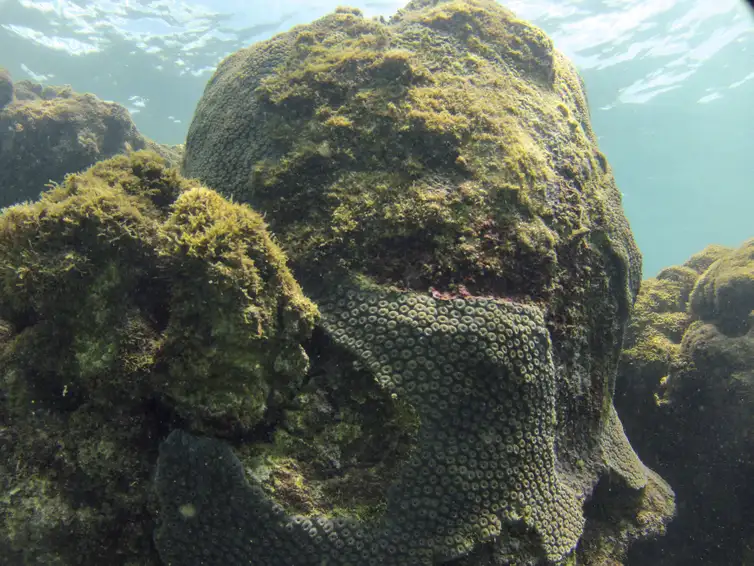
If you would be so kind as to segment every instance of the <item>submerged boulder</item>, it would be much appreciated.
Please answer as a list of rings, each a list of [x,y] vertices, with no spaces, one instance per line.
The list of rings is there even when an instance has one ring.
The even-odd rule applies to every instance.
[[[306,293],[317,301],[323,316],[309,348],[312,366],[307,384],[272,429],[272,443],[247,442],[232,449],[211,437],[176,431],[161,445],[156,482],[161,512],[156,544],[165,562],[222,564],[236,557],[253,557],[258,564],[462,564],[467,565],[565,563],[603,564],[620,560],[631,541],[661,533],[673,512],[673,492],[633,453],[611,402],[623,330],[640,283],[641,260],[625,218],[613,177],[591,129],[586,98],[577,72],[545,34],[490,0],[413,1],[389,20],[367,19],[350,7],[240,51],[224,60],[207,86],[190,127],[182,171],[263,213]]]
[[[149,149],[161,154],[171,165],[177,165],[181,158],[182,147],[163,146],[144,137],[137,130],[127,110],[119,104],[103,101],[91,94],[76,93],[68,86],[46,86],[25,80],[13,84],[6,70],[0,69],[0,208],[27,200],[35,200],[49,182],[61,182],[66,174],[81,171],[101,160],[133,150]]]
[[[315,306],[306,299],[285,265],[285,256],[271,238],[259,214],[179,175],[152,152],[137,152],[98,163],[84,173],[70,175],[36,202],[8,207],[0,215],[0,481],[4,495],[0,500],[0,548],[11,564],[159,564],[150,540],[153,527],[150,480],[160,438],[175,427],[220,437],[254,436],[265,430],[277,404],[299,388],[310,363],[301,345],[309,336],[318,315]]]
[[[3,108],[13,100],[13,85],[11,77],[7,70],[1,67],[0,68],[0,111]]]
[[[754,420],[754,239],[735,249],[712,245],[679,266],[668,267],[642,284],[622,355],[615,401],[630,437],[647,461],[669,481],[678,495],[679,511],[665,538],[649,545],[638,546],[631,554],[631,564],[663,563],[668,565],[749,564],[754,558],[751,551],[754,535],[750,513],[754,495],[750,480],[754,449],[751,433]]]

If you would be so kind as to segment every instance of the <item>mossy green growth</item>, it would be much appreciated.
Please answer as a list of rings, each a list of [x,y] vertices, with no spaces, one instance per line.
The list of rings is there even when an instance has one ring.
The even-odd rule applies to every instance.
[[[640,291],[637,297],[628,327],[622,355],[624,364],[636,371],[645,372],[654,375],[658,373],[663,376],[680,352],[680,343],[693,318],[688,311],[689,298],[700,274],[690,266],[693,259],[682,265],[665,268],[655,277],[643,281]]]
[[[406,19],[399,28],[347,14],[336,14],[294,38],[295,50],[281,71],[265,79],[256,91],[261,104],[274,112],[273,138],[280,143],[280,156],[256,162],[252,178],[250,199],[271,215],[273,225],[283,227],[281,239],[295,261],[309,264],[336,259],[343,264],[371,271],[370,258],[378,257],[381,272],[394,280],[417,279],[436,282],[451,279],[459,268],[472,278],[501,276],[505,271],[504,242],[510,242],[510,250],[543,258],[538,267],[550,267],[555,236],[545,224],[529,218],[548,209],[541,194],[550,174],[545,157],[519,126],[520,112],[516,93],[504,85],[505,79],[474,34],[470,52],[435,36],[453,20],[479,21],[490,41],[524,40],[508,28],[515,25],[506,11],[490,11],[484,3],[454,2]],[[406,246],[417,258],[416,273],[404,274]],[[521,81],[518,86],[534,94],[535,90]],[[428,42],[435,42],[436,49],[424,49]],[[294,107],[293,115],[281,112]],[[439,69],[447,59],[448,70]]]
[[[701,251],[690,257],[684,264],[686,266],[692,269],[700,275],[702,274],[716,261],[733,250],[733,248],[715,244],[706,247]]]
[[[13,100],[13,83],[10,75],[6,69],[0,66],[0,110]]]
[[[378,384],[368,372],[353,368],[353,359],[342,352],[321,349],[322,341],[315,339],[310,345],[314,362],[307,385],[286,407],[270,443],[239,446],[240,457],[246,468],[272,498],[292,515],[335,517],[345,516],[365,521],[377,520],[385,512],[387,491],[415,447],[420,423],[414,408],[393,396]]]
[[[701,274],[719,254],[719,250],[708,248],[683,264],[664,268],[656,277],[643,280],[627,328],[621,356],[615,395],[617,408],[625,422],[628,436],[643,448],[663,441],[652,427],[647,428],[646,422],[662,421],[662,411],[668,402],[668,377],[674,367],[684,362],[682,342],[694,319],[689,309],[689,297]]]
[[[96,398],[103,403],[122,402],[123,395],[132,400],[157,392],[196,428],[224,420],[224,426],[251,428],[262,418],[270,390],[282,383],[274,364],[306,369],[305,354],[298,344],[309,335],[317,315],[316,307],[305,298],[286,267],[286,257],[272,241],[260,216],[244,205],[235,204],[164,167],[157,156],[142,152],[99,163],[87,172],[67,177],[65,183],[45,193],[39,202],[9,207],[0,218],[0,256],[4,268],[0,274],[0,316],[16,328],[19,350],[26,341],[41,346],[35,337],[44,335],[47,346],[35,354],[45,362],[24,358],[25,372],[33,376],[32,367],[40,363],[53,368],[60,389],[67,383],[69,394]]]
[[[113,156],[135,150],[153,150],[172,164],[177,164],[182,158],[182,148],[165,146],[147,139],[138,132],[127,110],[119,104],[104,101],[89,93],[77,93],[68,85],[61,86],[45,85],[24,80],[12,83],[7,73],[0,69],[0,201],[0,207],[37,199],[48,181],[62,182],[66,174],[87,169],[95,163]]]
[[[192,122],[183,170],[262,210],[295,267],[314,273],[344,267],[405,288],[467,286],[471,292],[500,294],[522,292],[544,298],[557,289],[566,263],[590,243],[592,226],[616,213],[608,207],[612,182],[603,157],[596,149],[578,76],[544,33],[490,0],[462,0],[426,3],[413,2],[388,22],[368,19],[345,9],[232,55],[220,65]],[[238,166],[227,169],[228,159]]]
[[[711,281],[711,276],[707,274],[713,264],[731,255],[732,249],[721,246],[708,246],[681,265],[666,267],[655,277],[643,281],[628,326],[622,353],[622,364],[620,372],[625,380],[631,383],[631,394],[651,392],[655,402],[663,403],[663,392],[668,372],[672,366],[680,361],[683,339],[693,321],[701,315],[696,304],[701,304],[704,291],[700,289],[701,281]]]
[[[252,432],[276,403],[295,395],[310,363],[302,345],[309,338],[318,316],[317,308],[303,294],[286,266],[286,256],[271,239],[261,215],[181,176],[153,153],[138,152],[104,161],[48,190],[39,201],[5,208],[0,217],[0,448],[5,456],[0,467],[0,481],[12,495],[0,501],[0,536],[20,558],[20,563],[48,563],[53,555],[64,563],[100,563],[159,564],[150,543],[154,522],[148,508],[153,459],[161,436],[176,424],[200,432],[225,436]],[[29,508],[47,517],[45,522],[30,522]]]
[[[723,256],[709,267],[699,280],[692,293],[690,303],[692,311],[696,316],[707,322],[715,322],[724,333],[736,335],[746,333],[751,327],[754,310],[754,239],[746,242],[739,248]]]
[[[629,323],[622,353],[623,372],[633,377],[635,388],[637,379],[644,379],[655,382],[651,389],[655,389],[680,354],[682,339],[694,319],[699,316],[691,299],[693,290],[699,303],[703,291],[694,291],[700,278],[718,259],[728,256],[732,250],[721,246],[708,246],[681,265],[666,267],[655,277],[643,281]],[[701,278],[707,280],[709,276]]]
[[[624,360],[644,365],[658,363],[667,365],[679,349],[680,340],[690,321],[685,309],[685,302],[681,299],[682,292],[679,285],[674,281],[651,279],[643,282],[641,290],[637,299],[629,326],[623,352]]]
[[[749,240],[736,249],[716,245],[705,248],[683,264],[662,270],[656,278],[643,282],[629,338],[619,374],[616,402],[630,438],[648,464],[657,463],[677,494],[677,500],[683,502],[665,541],[654,550],[638,548],[634,558],[641,563],[651,563],[661,554],[675,563],[691,563],[706,552],[710,541],[716,541],[715,558],[726,563],[745,563],[749,551],[741,541],[751,540],[749,523],[740,519],[747,509],[738,491],[724,487],[740,485],[750,473],[752,448],[752,404],[754,383],[754,240]],[[664,358],[660,359],[651,348],[650,336],[665,342]],[[721,518],[711,510],[724,508],[733,511]]]

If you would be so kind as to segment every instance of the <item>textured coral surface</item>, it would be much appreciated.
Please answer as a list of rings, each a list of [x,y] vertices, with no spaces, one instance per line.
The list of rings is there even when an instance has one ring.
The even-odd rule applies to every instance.
[[[330,303],[322,301],[323,325],[336,343],[353,352],[383,386],[416,407],[421,423],[416,449],[390,489],[384,517],[375,524],[332,524],[323,518],[324,532],[314,516],[303,525],[290,517],[254,517],[259,497],[256,490],[243,486],[236,467],[210,472],[222,476],[218,485],[198,473],[202,467],[226,468],[229,452],[180,436],[168,441],[160,459],[158,490],[165,514],[157,542],[163,556],[169,564],[198,564],[206,549],[205,539],[215,540],[232,524],[238,531],[225,550],[243,556],[259,556],[259,564],[319,564],[328,556],[333,564],[380,564],[386,560],[398,564],[430,564],[466,555],[476,544],[491,541],[501,535],[501,523],[520,523],[540,540],[547,558],[556,562],[573,549],[581,533],[583,520],[577,494],[561,482],[556,472],[554,448],[555,384],[549,343],[541,312],[533,308],[489,299],[442,301],[427,296],[371,290],[341,290]],[[240,494],[222,493],[226,485],[234,485]],[[226,455],[215,459],[206,451],[217,449]],[[195,511],[186,517],[186,505]]]
[[[347,8],[236,53],[221,63],[201,99],[187,138],[184,172],[263,212],[307,294],[317,301],[325,316],[312,341],[310,380],[280,417],[269,444],[232,443],[250,484],[239,492],[269,499],[283,511],[259,537],[239,543],[249,552],[269,544],[308,548],[304,554],[323,561],[332,549],[318,540],[317,519],[345,518],[349,530],[368,531],[377,548],[364,550],[367,560],[387,560],[383,546],[429,559],[467,565],[560,562],[576,559],[597,565],[619,560],[632,540],[660,533],[673,512],[672,493],[633,453],[612,406],[614,377],[623,331],[639,282],[641,260],[623,214],[614,179],[591,130],[585,96],[577,72],[541,31],[487,0],[412,1],[388,21],[364,18],[358,10]],[[168,441],[159,476],[177,478],[176,492],[160,483],[164,520],[158,538],[161,549],[175,565],[201,555],[221,564],[225,551],[196,533],[221,531],[210,515],[181,513],[192,468],[178,465],[182,450],[194,454],[196,466],[206,465],[212,440]],[[361,440],[371,447],[380,417],[391,425],[376,459],[352,450]],[[235,524],[240,537],[250,537],[241,517],[227,511],[218,524]],[[359,406],[360,395],[388,412],[372,413]],[[356,294],[353,301],[335,294],[342,283]],[[538,377],[526,382],[515,360]],[[314,523],[313,531],[301,530],[294,518]],[[482,327],[465,308],[481,309]],[[364,395],[359,390],[370,380],[379,387]],[[400,547],[397,528],[412,535]],[[573,550],[581,535],[589,543]]]
[[[0,501],[0,548],[13,564],[155,564],[157,560],[151,541],[150,477],[160,439],[174,425],[218,435],[245,432],[258,425],[274,396],[305,376],[308,362],[300,344],[309,335],[318,311],[302,294],[285,265],[285,257],[269,237],[260,215],[178,175],[151,152],[139,152],[101,162],[86,172],[70,176],[36,203],[8,207],[0,215],[0,480],[4,496]]]

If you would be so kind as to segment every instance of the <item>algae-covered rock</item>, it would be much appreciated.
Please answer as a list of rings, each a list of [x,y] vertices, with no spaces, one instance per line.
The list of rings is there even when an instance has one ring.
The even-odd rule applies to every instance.
[[[628,230],[605,158],[596,147],[578,75],[543,32],[487,2],[457,2],[411,4],[387,25],[346,10],[236,53],[222,62],[199,103],[188,137],[183,171],[262,209],[294,263],[310,270],[344,266],[409,288],[445,287],[463,284],[480,291],[549,298],[562,281],[564,268],[587,242],[605,234],[616,257],[608,262],[631,267],[624,277],[626,305],[631,287],[638,285],[637,251],[624,236]]]
[[[717,325],[728,335],[746,334],[751,328],[751,314],[754,310],[754,241],[749,241],[733,253],[726,255],[712,265],[699,280],[690,298],[691,310],[703,321]]]
[[[137,130],[127,110],[119,104],[103,101],[91,94],[76,93],[68,86],[47,86],[24,80],[13,84],[8,74],[0,69],[0,207],[36,199],[47,183],[61,182],[66,174],[81,171],[101,160],[133,150],[150,149],[160,154],[172,165],[178,164],[182,156],[182,146],[163,146],[144,137]],[[11,93],[6,105],[2,103],[6,92]]]
[[[621,360],[616,398],[616,404],[625,421],[628,435],[649,463],[670,482],[678,496],[679,514],[669,528],[667,537],[651,545],[637,547],[631,555],[630,564],[662,563],[670,565],[705,564],[751,564],[750,544],[754,535],[748,515],[754,493],[749,487],[753,445],[750,431],[754,425],[754,294],[754,239],[735,249],[712,245],[679,266],[669,267],[642,284]]]
[[[644,447],[652,443],[652,439],[659,438],[654,426],[646,427],[647,419],[654,420],[658,417],[658,408],[665,403],[665,390],[669,373],[681,358],[681,343],[695,316],[690,307],[689,300],[697,282],[713,263],[732,252],[730,248],[713,245],[694,255],[682,265],[665,268],[655,277],[643,281],[640,292],[637,297],[627,330],[622,352],[616,392],[616,401],[633,441]],[[668,440],[661,439],[662,444]]]
[[[4,68],[0,67],[0,110],[12,101],[14,96],[13,89],[13,85],[11,77],[7,70]]]
[[[159,439],[175,426],[205,434],[228,437],[259,434],[278,401],[297,389],[309,366],[301,345],[309,336],[318,313],[314,305],[306,299],[285,265],[285,256],[273,242],[260,215],[180,175],[153,153],[139,152],[106,160],[44,193],[38,202],[8,207],[0,215],[0,402],[0,479],[4,495],[0,502],[0,538],[21,564],[159,564],[150,543],[153,526],[150,482]]]
[[[577,559],[588,565],[620,560],[631,541],[660,533],[673,512],[672,492],[660,477],[645,468],[630,447],[612,407],[614,377],[625,324],[639,284],[641,260],[623,213],[613,176],[591,130],[585,96],[577,73],[545,34],[490,0],[413,1],[388,21],[367,19],[349,7],[233,54],[221,63],[200,100],[187,140],[183,171],[264,214],[307,294],[317,300],[323,316],[313,342],[311,382],[281,414],[270,445],[247,443],[233,451],[215,440],[176,432],[162,445],[156,480],[162,520],[155,539],[162,556],[170,563],[221,562],[252,555],[261,564],[448,563],[470,565],[563,563]],[[375,459],[353,448],[374,443],[379,419],[393,423]],[[622,519],[610,528],[582,509],[585,501]],[[589,553],[574,548],[584,532],[592,543]],[[596,489],[601,478],[609,477],[610,489]],[[347,497],[336,496],[338,484],[346,486]]]

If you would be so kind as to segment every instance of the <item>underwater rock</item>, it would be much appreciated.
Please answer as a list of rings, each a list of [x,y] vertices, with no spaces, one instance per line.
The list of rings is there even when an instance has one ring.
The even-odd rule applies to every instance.
[[[13,99],[14,94],[13,91],[13,85],[11,77],[8,71],[4,68],[0,66],[0,110],[9,104]]]
[[[70,86],[45,86],[24,79],[13,84],[5,71],[0,71],[0,207],[36,199],[47,183],[61,182],[66,174],[81,171],[101,160],[133,150],[149,149],[158,153],[171,165],[177,165],[182,157],[182,146],[165,146],[147,139],[138,132],[127,110],[119,104],[103,101],[89,93],[82,94],[74,92]],[[10,94],[7,104],[2,104],[8,87]]]
[[[156,544],[168,562],[219,564],[251,552],[260,563],[289,563],[296,549],[307,549],[297,563],[385,563],[393,552],[418,564],[449,560],[458,565],[563,563],[577,558],[582,564],[618,563],[633,540],[662,533],[673,512],[673,491],[635,457],[612,406],[613,385],[624,329],[640,282],[641,260],[623,212],[613,176],[591,130],[585,93],[575,69],[543,33],[491,0],[413,1],[388,21],[364,17],[349,7],[238,52],[223,61],[206,88],[189,130],[182,171],[263,213],[307,295],[317,301],[323,317],[307,350],[312,363],[309,381],[273,428],[271,443],[235,442],[230,449],[212,438],[172,437],[163,445],[157,483],[162,508]],[[194,494],[197,467],[211,466],[207,473],[253,506],[201,508]],[[376,456],[356,447],[373,445],[383,439]],[[220,464],[208,462],[215,451],[225,454]],[[269,521],[252,511],[273,508]],[[574,549],[582,534],[590,543]],[[379,419],[392,425],[381,433]]]
[[[305,376],[309,363],[300,344],[309,337],[318,314],[288,271],[285,256],[273,242],[259,214],[179,175],[152,152],[136,152],[98,163],[84,173],[68,175],[63,184],[44,193],[38,202],[11,206],[0,212],[0,437],[0,481],[4,495],[0,500],[0,539],[18,564],[159,564],[151,542],[153,528],[151,479],[159,441],[175,426],[213,436],[251,435],[266,427],[265,417]]]
[[[423,295],[391,292],[378,288],[341,287],[332,304],[322,303],[323,324],[336,344],[351,351],[371,369],[379,383],[415,407],[421,426],[416,449],[390,490],[385,513],[389,520],[350,524],[346,533],[337,523],[312,532],[286,523],[294,518],[262,518],[243,510],[264,508],[257,492],[237,481],[201,482],[201,468],[216,464],[218,476],[239,474],[224,469],[228,460],[201,455],[205,441],[168,440],[161,450],[158,488],[163,514],[156,541],[166,563],[196,564],[205,553],[204,537],[215,541],[231,524],[238,530],[232,546],[221,551],[231,555],[254,556],[257,563],[272,566],[279,564],[319,565],[325,555],[336,565],[385,563],[427,565],[463,557],[479,543],[484,544],[501,535],[502,523],[520,523],[540,538],[548,560],[558,561],[576,545],[584,523],[577,494],[558,477],[555,468],[554,437],[555,382],[548,338],[540,310],[490,299],[443,301]],[[639,463],[635,480],[639,489],[647,482]],[[238,483],[238,493],[221,493],[225,484]],[[616,462],[636,460],[629,448]],[[190,518],[180,511],[188,504],[196,511]],[[287,541],[276,547],[271,540]],[[184,482],[197,477],[196,484]],[[356,313],[345,318],[339,313]],[[286,529],[294,534],[287,540]]]
[[[754,494],[749,486],[754,446],[750,432],[754,421],[754,239],[735,249],[712,245],[688,260],[685,264],[664,269],[654,278],[644,281],[636,303],[622,355],[616,391],[616,405],[625,422],[629,438],[652,467],[670,482],[677,494],[679,506],[678,517],[671,524],[666,537],[650,545],[640,545],[630,553],[630,564],[662,563],[667,565],[748,564],[754,558],[749,550],[754,537],[750,515]]]

